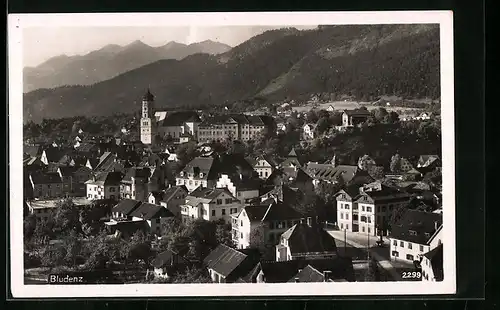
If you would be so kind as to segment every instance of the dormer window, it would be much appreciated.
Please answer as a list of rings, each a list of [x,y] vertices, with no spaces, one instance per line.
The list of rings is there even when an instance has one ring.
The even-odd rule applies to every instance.
[[[201,173],[199,173],[199,177],[202,178],[204,177],[204,175],[201,171]]]
[[[416,236],[417,234],[417,232],[412,230],[409,230],[409,234],[413,236]]]

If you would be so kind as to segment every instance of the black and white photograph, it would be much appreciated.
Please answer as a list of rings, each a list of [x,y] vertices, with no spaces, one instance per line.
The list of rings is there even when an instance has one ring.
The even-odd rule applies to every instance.
[[[354,12],[29,14],[9,15],[9,203],[11,290],[14,297],[70,297],[325,296],[451,294],[456,291],[454,109],[453,86],[453,17],[451,11]]]

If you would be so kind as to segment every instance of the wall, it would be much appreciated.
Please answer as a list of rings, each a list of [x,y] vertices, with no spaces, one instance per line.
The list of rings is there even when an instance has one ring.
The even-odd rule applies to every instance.
[[[191,178],[185,175],[182,177],[176,177],[176,185],[185,185],[189,192],[193,191],[201,185],[201,186],[205,188],[207,187],[211,187],[215,185],[215,181],[211,180],[197,180],[191,177]]]
[[[392,238],[390,238],[390,250],[391,260],[405,261],[406,262],[411,263],[415,260],[419,259],[418,255],[422,255],[426,253],[430,250],[430,246],[426,245],[422,245],[401,240]],[[407,254],[413,255],[413,259],[407,259]],[[398,251],[398,256],[394,256],[394,251]],[[409,249],[409,244],[411,244],[412,249]],[[403,242],[403,246],[401,246],[401,242]],[[396,246],[395,244],[396,241]]]

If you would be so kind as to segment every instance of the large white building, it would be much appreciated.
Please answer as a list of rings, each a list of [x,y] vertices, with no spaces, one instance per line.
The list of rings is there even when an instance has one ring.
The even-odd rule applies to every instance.
[[[231,223],[231,216],[239,213],[242,208],[241,202],[229,192],[228,188],[217,188],[213,189],[209,188],[200,188],[190,193],[185,199],[185,203],[181,205],[181,215],[184,223],[190,220],[203,219],[209,221],[223,219],[226,223]]]
[[[384,186],[377,182],[374,183],[361,187],[355,185],[339,191],[336,195],[337,205],[337,224],[340,230],[345,230],[351,232],[357,232],[377,236],[379,227],[384,227],[386,228],[393,210],[399,206],[408,204],[411,196],[405,192]]]
[[[92,176],[92,178],[85,183],[87,188],[86,195],[89,200],[108,199],[119,199],[120,195],[120,187],[122,176],[121,172],[113,171],[111,172],[103,172],[96,175]]]

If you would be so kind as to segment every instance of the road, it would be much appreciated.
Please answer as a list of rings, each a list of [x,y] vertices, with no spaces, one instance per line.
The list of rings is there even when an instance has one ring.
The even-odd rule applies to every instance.
[[[389,239],[384,237],[384,247],[378,247],[375,243],[378,239],[377,237],[364,235],[362,234],[346,232],[345,238],[347,244],[355,248],[363,253],[365,260],[367,257],[367,249],[368,247],[370,256],[374,258],[383,269],[388,272],[394,281],[400,281],[401,279],[400,273],[390,260],[389,253]],[[339,252],[344,251],[343,246],[344,244],[344,231],[334,230],[328,230],[329,234],[337,240]],[[360,259],[358,252],[357,259]],[[349,251],[347,247],[345,251]]]

